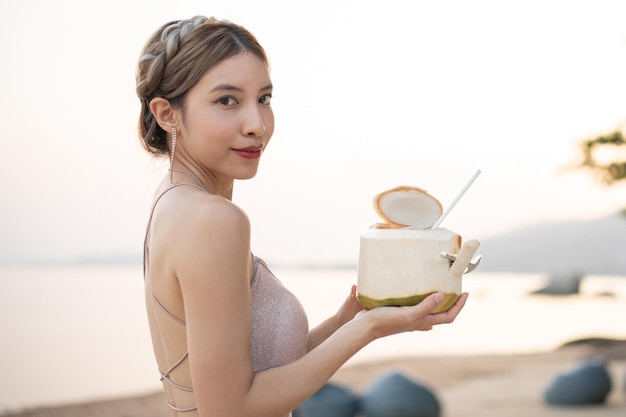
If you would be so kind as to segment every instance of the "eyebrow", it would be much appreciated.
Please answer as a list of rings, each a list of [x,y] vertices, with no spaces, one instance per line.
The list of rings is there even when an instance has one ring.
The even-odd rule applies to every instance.
[[[220,84],[211,89],[210,92],[221,91],[233,91],[242,92],[243,90],[242,88],[229,84]],[[260,91],[266,91],[271,90],[273,89],[273,85],[270,83],[260,89]]]

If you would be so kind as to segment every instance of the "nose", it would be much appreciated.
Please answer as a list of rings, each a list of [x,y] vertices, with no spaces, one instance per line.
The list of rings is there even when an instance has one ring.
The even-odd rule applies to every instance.
[[[243,134],[246,136],[260,137],[266,132],[266,128],[262,112],[256,104],[246,111],[245,122],[243,128]]]

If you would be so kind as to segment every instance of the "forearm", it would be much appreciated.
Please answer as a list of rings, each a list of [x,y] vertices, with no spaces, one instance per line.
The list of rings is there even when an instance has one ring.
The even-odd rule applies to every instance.
[[[340,323],[336,315],[330,317],[309,331],[309,334],[307,347],[307,351],[310,351],[317,347],[339,329],[343,323]]]
[[[356,298],[356,286],[353,284],[350,294],[346,299],[340,308],[337,313],[327,319],[309,332],[308,346],[308,351],[312,350],[327,339],[329,337],[339,328],[354,318],[357,313],[363,309]]]

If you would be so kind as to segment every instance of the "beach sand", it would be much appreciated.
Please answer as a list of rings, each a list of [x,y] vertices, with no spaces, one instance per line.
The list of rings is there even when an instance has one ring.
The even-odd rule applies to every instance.
[[[399,358],[361,363],[344,367],[333,377],[332,382],[349,387],[357,394],[374,381],[376,377],[391,371],[398,371],[431,388],[442,405],[442,417],[515,417],[519,416],[554,417],[567,416],[626,417],[626,341],[589,339],[576,341],[550,352],[508,355],[466,355],[415,357]],[[580,407],[557,407],[545,405],[542,393],[558,374],[569,370],[590,358],[605,358],[614,385],[605,404]],[[30,410],[4,415],[15,417],[166,417],[168,413],[161,393],[150,393],[142,396]]]

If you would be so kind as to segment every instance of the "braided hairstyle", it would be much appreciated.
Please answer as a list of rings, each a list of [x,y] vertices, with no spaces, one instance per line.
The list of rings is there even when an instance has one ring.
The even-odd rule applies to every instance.
[[[150,37],[144,46],[139,59],[136,74],[136,93],[141,102],[138,132],[143,146],[147,151],[156,156],[168,155],[169,149],[167,134],[158,124],[149,107],[152,99],[159,97],[168,100],[171,106],[184,112],[185,97],[188,91],[195,86],[206,72],[224,60],[243,52],[251,52],[269,65],[266,53],[255,37],[245,28],[228,21],[218,20],[212,17],[196,16],[190,19],[173,21],[162,26]]]

